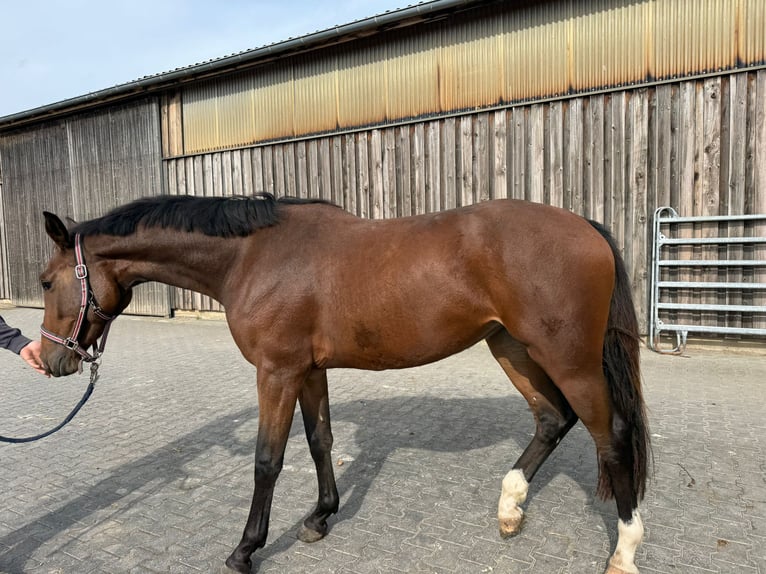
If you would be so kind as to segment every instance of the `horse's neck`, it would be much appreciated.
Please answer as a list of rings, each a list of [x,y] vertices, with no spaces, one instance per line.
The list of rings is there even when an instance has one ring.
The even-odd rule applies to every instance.
[[[114,268],[119,282],[124,285],[132,285],[149,281],[154,281],[199,292],[220,300],[219,292],[242,243],[240,238],[227,239],[165,229],[146,229],[129,236],[119,237],[101,236],[100,243],[93,250],[100,256],[114,261]]]

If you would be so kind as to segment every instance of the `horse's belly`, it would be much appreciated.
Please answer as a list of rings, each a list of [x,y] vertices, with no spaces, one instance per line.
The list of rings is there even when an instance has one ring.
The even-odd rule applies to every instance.
[[[354,368],[366,370],[381,370],[409,368],[435,362],[462,351],[487,337],[501,327],[496,322],[490,322],[478,328],[468,329],[459,333],[434,332],[428,337],[416,336],[411,332],[402,332],[397,336],[384,337],[368,329],[357,331],[351,341],[335,342],[331,351],[323,357],[318,356],[317,365],[326,368]]]

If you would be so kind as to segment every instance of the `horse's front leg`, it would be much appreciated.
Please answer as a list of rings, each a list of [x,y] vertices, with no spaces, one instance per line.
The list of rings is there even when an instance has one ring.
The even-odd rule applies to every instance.
[[[317,507],[305,520],[298,533],[299,539],[305,542],[314,542],[324,537],[328,529],[326,518],[338,511],[339,499],[334,474],[331,456],[333,438],[331,430],[328,391],[326,370],[315,369],[309,376],[301,391],[299,398],[303,420],[310,451],[316,467],[319,493]]]
[[[283,466],[284,452],[289,433],[298,394],[306,376],[306,372],[272,371],[258,367],[259,426],[255,457],[255,485],[250,511],[241,541],[226,561],[227,567],[241,573],[249,573],[251,569],[251,554],[264,546],[267,538],[270,512],[275,482]]]

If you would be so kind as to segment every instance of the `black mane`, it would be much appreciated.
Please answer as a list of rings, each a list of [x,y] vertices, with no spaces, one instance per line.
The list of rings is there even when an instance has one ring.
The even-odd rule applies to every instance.
[[[189,232],[199,232],[209,236],[227,237],[246,236],[258,229],[275,225],[280,221],[280,206],[287,204],[331,203],[323,200],[282,197],[277,200],[272,194],[264,193],[251,196],[213,197],[176,196],[165,195],[143,198],[115,209],[102,217],[77,224],[69,231],[73,234],[78,233],[84,236],[100,234],[122,236],[134,234],[138,226],[168,228]]]

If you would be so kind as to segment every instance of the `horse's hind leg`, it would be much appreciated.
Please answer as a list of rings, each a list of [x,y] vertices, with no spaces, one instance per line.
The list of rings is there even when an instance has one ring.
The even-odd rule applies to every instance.
[[[486,339],[494,356],[513,383],[528,402],[535,419],[536,427],[535,435],[518,460],[503,480],[501,497],[498,506],[498,516],[500,533],[503,538],[519,533],[524,514],[519,505],[525,501],[528,489],[528,485],[540,467],[566,434],[577,421],[577,417],[562,394],[541,367],[530,358],[525,347],[510,336],[507,331],[503,330]]]
[[[299,398],[303,420],[310,451],[316,467],[319,493],[317,507],[305,520],[298,533],[299,539],[305,542],[314,542],[324,537],[327,532],[327,518],[338,511],[339,498],[336,486],[331,457],[333,438],[331,430],[327,379],[325,370],[315,369],[309,376],[301,391]]]
[[[608,384],[600,360],[584,361],[575,370],[570,362],[546,363],[546,368],[556,380],[557,385],[594,440],[600,466],[598,493],[601,498],[615,498],[619,518],[617,547],[609,562],[607,574],[638,574],[634,559],[635,552],[642,540],[644,531],[638,508],[638,479],[634,463],[633,436],[638,430],[626,422],[613,405]]]

